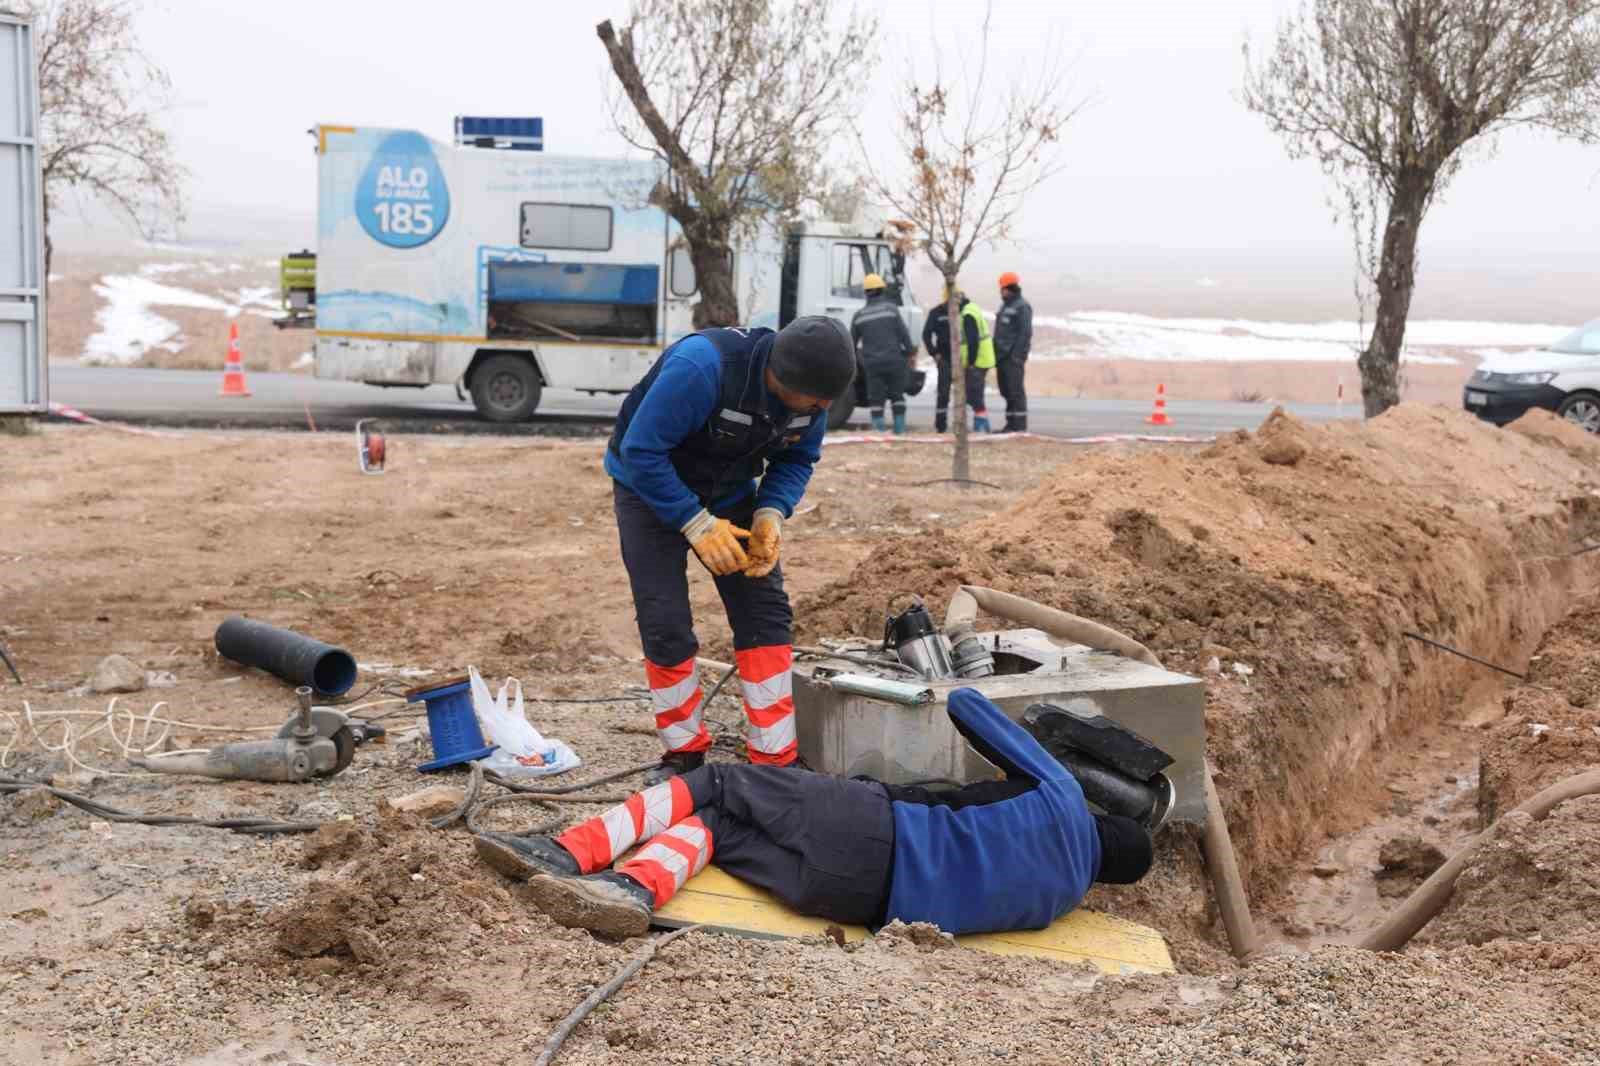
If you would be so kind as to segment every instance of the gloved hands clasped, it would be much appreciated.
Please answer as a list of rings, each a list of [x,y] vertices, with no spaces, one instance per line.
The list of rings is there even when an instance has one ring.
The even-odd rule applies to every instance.
[[[726,519],[716,518],[704,509],[682,527],[681,531],[705,566],[716,576],[725,576],[742,571],[746,577],[759,578],[768,575],[778,564],[783,514],[775,508],[761,508],[755,514],[751,530],[742,529]],[[741,539],[749,541],[748,549],[739,543]]]

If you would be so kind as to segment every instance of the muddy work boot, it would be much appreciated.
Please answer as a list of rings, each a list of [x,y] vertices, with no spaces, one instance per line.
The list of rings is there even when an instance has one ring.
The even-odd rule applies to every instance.
[[[535,877],[528,883],[528,895],[539,909],[553,920],[566,927],[584,929],[607,937],[622,938],[643,935],[649,928],[654,906],[654,894],[636,880],[614,871],[579,877],[542,874]]]
[[[551,837],[494,832],[477,835],[474,845],[479,857],[483,862],[506,876],[520,882],[541,874],[577,875],[581,872],[577,859]]]
[[[649,787],[699,768],[704,764],[705,756],[703,752],[677,752],[665,754],[661,761],[661,765],[646,772],[643,779],[644,787]]]

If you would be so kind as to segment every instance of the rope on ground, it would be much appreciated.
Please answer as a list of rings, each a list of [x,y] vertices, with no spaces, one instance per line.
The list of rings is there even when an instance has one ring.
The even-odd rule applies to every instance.
[[[0,714],[12,726],[12,734],[0,750],[0,769],[10,769],[15,747],[26,738],[37,744],[46,754],[62,753],[74,767],[91,773],[115,777],[136,777],[151,776],[147,771],[114,771],[91,766],[78,757],[78,748],[85,740],[105,731],[125,759],[135,755],[151,755],[160,752],[174,728],[188,732],[247,733],[276,733],[279,727],[243,727],[206,725],[157,716],[157,712],[168,705],[160,700],[144,715],[117,710],[118,697],[113,697],[104,712],[80,710],[33,710],[29,701],[23,700],[23,718],[21,722],[11,712],[0,710]],[[61,727],[60,743],[51,743],[43,733],[55,726]],[[87,728],[79,729],[73,723],[74,718],[89,718],[99,720]],[[118,735],[118,723],[126,723],[126,731]],[[134,729],[142,725],[138,741],[134,741]],[[161,727],[152,737],[152,731],[157,725]]]
[[[584,1018],[645,966],[658,951],[682,935],[701,929],[701,925],[691,925],[653,939],[608,981],[594,991],[566,1016],[550,1035],[533,1066],[548,1066],[554,1059],[566,1039]]]
[[[312,832],[329,823],[311,822],[280,822],[268,819],[250,817],[207,819],[176,815],[157,815],[115,808],[83,795],[33,781],[0,776],[0,792],[9,793],[41,788],[60,800],[109,821],[165,827],[186,826],[222,829],[247,834],[292,833]]]

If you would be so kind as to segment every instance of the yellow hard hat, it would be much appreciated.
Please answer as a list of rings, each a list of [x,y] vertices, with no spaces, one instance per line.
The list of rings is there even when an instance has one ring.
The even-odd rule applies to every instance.
[[[886,285],[880,274],[872,273],[865,276],[863,283],[864,290],[868,292],[885,289]]]

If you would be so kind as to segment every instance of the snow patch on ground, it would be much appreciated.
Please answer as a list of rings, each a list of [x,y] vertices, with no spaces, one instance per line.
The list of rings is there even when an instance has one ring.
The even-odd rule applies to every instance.
[[[185,307],[221,312],[229,317],[237,317],[240,307],[200,293],[163,284],[138,275],[107,275],[92,290],[104,302],[96,313],[97,331],[86,340],[82,358],[84,364],[127,364],[136,361],[152,348],[161,347],[174,352],[183,348],[180,326],[151,310],[157,306]]]
[[[1123,312],[1088,311],[1062,316],[1035,316],[1035,325],[1071,332],[1074,336],[1061,342],[1037,346],[1041,357],[1069,359],[1131,359],[1155,361],[1212,361],[1235,362],[1272,361],[1340,362],[1350,360],[1364,345],[1367,330],[1354,320],[1311,323],[1265,322],[1239,319],[1165,318]],[[1418,363],[1456,364],[1465,350],[1475,355],[1480,347],[1521,348],[1543,346],[1560,338],[1568,328],[1554,325],[1421,319],[1407,324],[1405,359]]]

